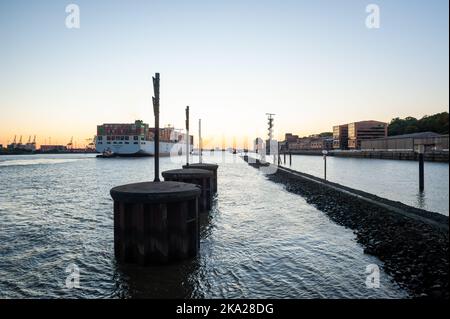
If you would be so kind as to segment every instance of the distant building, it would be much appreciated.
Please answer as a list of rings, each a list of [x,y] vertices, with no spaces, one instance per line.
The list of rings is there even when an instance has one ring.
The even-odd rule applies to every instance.
[[[361,149],[361,142],[365,140],[370,140],[380,138],[387,137],[387,130],[388,124],[383,122],[375,121],[369,120],[371,121],[362,121],[350,123],[348,125],[348,149]]]
[[[313,135],[306,137],[299,138],[298,136],[287,133],[285,136],[285,141],[280,143],[280,147],[281,151],[285,151],[308,150],[329,150],[333,148],[333,138],[329,137],[323,137],[319,135]]]
[[[41,145],[40,147],[40,151],[43,152],[55,152],[66,151],[67,149],[67,147],[63,145]]]
[[[299,138],[299,136],[298,135],[294,135],[291,133],[286,133],[285,136],[285,142],[290,143],[295,143]]]
[[[339,125],[333,126],[333,149],[339,149],[344,150],[348,148],[348,124],[343,124],[345,125]]]
[[[8,145],[7,148],[10,151],[19,151],[32,152],[36,151],[36,144],[34,143],[28,143],[24,144],[20,143],[12,143]]]
[[[405,135],[392,136],[384,138],[368,140],[363,140],[361,143],[361,150],[395,151],[417,151],[419,145],[425,145],[425,151],[449,151],[449,135],[442,135],[432,132],[422,132],[424,133],[403,134]]]

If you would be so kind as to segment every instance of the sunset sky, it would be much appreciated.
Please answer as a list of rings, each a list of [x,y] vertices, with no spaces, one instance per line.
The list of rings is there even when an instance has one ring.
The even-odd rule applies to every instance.
[[[97,124],[116,122],[125,123],[140,119],[153,125],[151,76],[158,71],[161,75],[161,124],[184,128],[184,106],[191,106],[191,121],[196,132],[198,118],[202,118],[204,138],[212,145],[220,145],[224,137],[230,146],[234,136],[240,142],[245,136],[252,139],[266,134],[266,112],[275,113],[275,132],[279,138],[286,132],[303,135],[332,130],[332,125],[367,119],[390,121],[393,117],[418,116],[447,110],[449,97],[449,35],[448,0],[411,1],[341,0],[299,1],[234,0],[220,1],[105,1],[101,0],[43,1],[0,0],[0,143],[5,145],[15,136],[37,135],[38,143],[42,144],[51,137],[52,143],[66,144],[72,135],[79,145],[95,134]],[[367,29],[366,24],[366,6],[370,3],[379,4],[381,29]],[[70,2],[80,6],[80,29],[67,29],[65,8]]]

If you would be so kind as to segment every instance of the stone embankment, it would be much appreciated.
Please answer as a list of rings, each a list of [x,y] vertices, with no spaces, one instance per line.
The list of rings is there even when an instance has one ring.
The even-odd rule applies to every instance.
[[[449,242],[448,217],[440,214],[419,209],[334,183],[306,174],[283,168],[278,168],[274,174],[267,174],[268,179],[274,182],[284,184],[288,191],[303,196],[308,202],[327,214],[331,220],[353,230],[357,240],[364,248],[364,252],[378,257],[384,264],[384,270],[394,278],[396,282],[409,291],[413,297],[437,298],[449,298],[448,284],[449,258]],[[257,168],[262,164],[257,161],[250,165]],[[243,158],[248,162],[248,156]]]

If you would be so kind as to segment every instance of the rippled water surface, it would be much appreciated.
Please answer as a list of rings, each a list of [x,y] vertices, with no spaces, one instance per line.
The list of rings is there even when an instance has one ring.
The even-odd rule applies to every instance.
[[[204,160],[219,163],[218,187],[219,191],[213,211],[202,217],[200,254],[197,258],[165,267],[152,267],[120,266],[115,261],[113,251],[113,203],[108,192],[112,187],[126,183],[153,180],[153,158],[138,158],[98,159],[90,155],[4,156],[0,158],[0,298],[24,297],[38,298],[81,297],[145,297],[244,298],[402,298],[408,295],[381,270],[381,288],[369,289],[365,286],[367,264],[383,264],[377,259],[364,253],[351,231],[331,222],[325,214],[308,205],[302,197],[286,192],[282,186],[271,182],[240,159],[227,153],[226,163],[222,163],[222,155]],[[73,263],[80,268],[80,289],[65,289],[66,267]],[[161,170],[181,167],[179,163],[174,163],[168,157],[161,160]]]
[[[440,213],[449,216],[449,163],[425,162],[424,169],[424,181],[425,189],[423,193],[419,191],[418,161],[372,159],[344,158],[327,156],[327,179],[334,182],[371,193],[412,206]],[[292,155],[292,166],[289,166],[289,159],[287,155],[285,166],[300,171],[323,178],[324,174],[324,162],[322,156]]]

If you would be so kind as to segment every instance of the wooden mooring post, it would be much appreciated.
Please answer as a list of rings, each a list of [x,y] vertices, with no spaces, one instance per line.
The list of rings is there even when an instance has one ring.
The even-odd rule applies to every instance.
[[[424,191],[424,153],[425,149],[424,145],[418,145],[418,151],[419,169],[419,191],[422,192]]]
[[[153,104],[155,119],[155,174],[153,182],[149,182],[130,184],[115,187],[109,191],[114,201],[114,249],[116,258],[119,262],[136,263],[143,265],[164,263],[196,256],[199,249],[199,235],[198,202],[201,192],[200,188],[193,184],[169,181],[161,182],[159,178],[159,72],[153,78],[154,93]]]
[[[213,178],[212,182],[213,188],[213,192],[216,193],[218,192],[217,180],[218,180],[217,176],[218,168],[219,167],[217,164],[209,163],[192,163],[192,164],[181,166],[184,168],[182,169],[190,168],[194,168],[199,169],[208,170],[213,172]]]
[[[213,172],[208,170],[194,168],[193,169],[191,165],[190,168],[169,170],[162,173],[165,181],[174,181],[188,183],[198,185],[201,191],[199,201],[199,212],[206,212],[210,210],[212,206],[213,192],[213,188],[212,184],[213,178]]]
[[[161,264],[196,256],[199,248],[199,238],[198,199],[200,195],[200,189],[192,184],[173,182],[143,182],[145,183],[130,184],[116,187],[111,189],[110,193],[114,201],[114,248],[116,259],[120,262],[135,263],[142,265]]]

